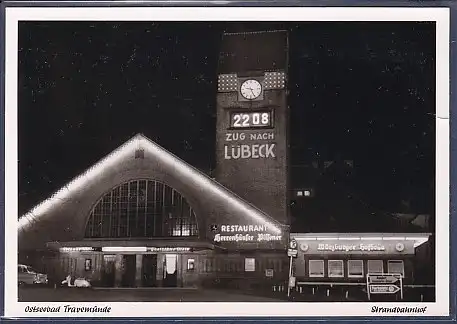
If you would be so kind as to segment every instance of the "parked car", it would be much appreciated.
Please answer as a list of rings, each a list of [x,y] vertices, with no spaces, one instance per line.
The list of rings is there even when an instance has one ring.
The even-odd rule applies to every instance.
[[[19,264],[18,267],[18,284],[21,285],[48,284],[48,278],[47,274],[45,274],[41,273],[29,266],[21,264]]]
[[[67,287],[85,288],[89,288],[92,286],[91,285],[88,279],[80,277],[78,278],[72,278],[71,275],[68,275],[65,280],[62,281],[62,285],[69,286]]]

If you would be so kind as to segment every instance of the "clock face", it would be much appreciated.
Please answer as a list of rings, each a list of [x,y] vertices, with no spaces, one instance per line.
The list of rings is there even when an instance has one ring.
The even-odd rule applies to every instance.
[[[257,80],[251,79],[242,83],[240,90],[242,96],[247,99],[251,100],[255,99],[259,97],[262,91],[262,86]]]

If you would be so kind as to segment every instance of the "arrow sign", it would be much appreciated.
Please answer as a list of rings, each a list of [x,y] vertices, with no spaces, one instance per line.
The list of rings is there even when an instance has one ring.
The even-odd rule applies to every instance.
[[[369,278],[369,282],[372,283],[377,283],[382,284],[380,283],[387,284],[391,284],[395,283],[399,281],[399,277],[394,275],[370,275]]]
[[[388,285],[370,285],[369,287],[371,295],[372,294],[394,294],[400,291],[400,287],[390,284]]]
[[[298,253],[298,251],[293,249],[288,249],[288,256],[291,257],[296,257]]]

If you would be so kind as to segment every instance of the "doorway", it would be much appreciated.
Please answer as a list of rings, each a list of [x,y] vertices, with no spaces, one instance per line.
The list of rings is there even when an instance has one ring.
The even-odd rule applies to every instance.
[[[122,270],[122,287],[134,287],[135,285],[136,263],[136,255],[123,255]]]
[[[103,258],[103,268],[102,272],[101,281],[102,286],[107,287],[114,287],[115,283],[115,255],[104,255]]]
[[[145,287],[156,287],[157,262],[157,254],[145,254],[147,255],[143,255],[142,270],[142,286]]]
[[[163,285],[166,287],[177,287],[177,257],[179,257],[175,254],[166,254],[164,260],[164,268],[163,266],[164,272],[163,270],[164,278]]]

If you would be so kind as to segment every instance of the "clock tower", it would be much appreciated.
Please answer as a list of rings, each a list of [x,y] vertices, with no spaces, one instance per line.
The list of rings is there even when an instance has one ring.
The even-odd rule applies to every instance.
[[[216,180],[253,205],[283,224],[288,224],[288,116],[287,93],[288,41],[286,31],[258,31],[260,32],[228,33],[223,35],[219,60],[217,106],[216,147]]]

